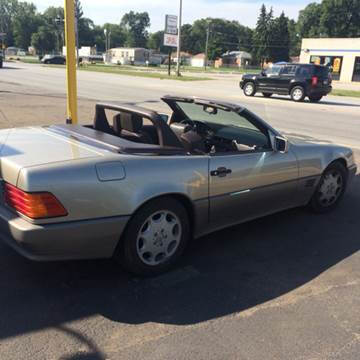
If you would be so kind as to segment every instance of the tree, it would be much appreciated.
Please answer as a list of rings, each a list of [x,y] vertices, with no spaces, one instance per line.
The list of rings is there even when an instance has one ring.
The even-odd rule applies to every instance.
[[[323,0],[321,6],[320,26],[324,35],[330,37],[355,37],[360,36],[360,0]]]
[[[269,43],[269,49],[270,59],[272,62],[285,61],[289,61],[290,43],[290,38],[288,26],[289,19],[285,15],[282,11],[281,15],[272,22],[272,28],[271,35]]]
[[[33,46],[37,49],[38,53],[43,54],[55,50],[56,42],[56,34],[52,31],[50,30],[48,26],[44,25],[46,26],[40,26],[37,32],[32,34],[31,41],[32,46]]]
[[[253,53],[257,61],[263,64],[264,61],[269,61],[271,56],[270,45],[273,27],[273,12],[272,7],[268,14],[264,3],[260,9],[260,13],[257,22],[253,37],[254,48]]]
[[[301,39],[298,33],[297,24],[294,19],[290,19],[288,22],[288,28],[290,43],[290,51],[289,55],[292,56],[299,56],[301,47]]]
[[[125,45],[129,47],[145,47],[147,43],[148,38],[148,34],[147,29],[150,25],[150,20],[149,16],[147,12],[137,13],[131,11],[125,14],[122,19],[120,24],[122,28],[126,34],[126,40]]]
[[[321,4],[314,3],[310,3],[304,9],[300,11],[297,25],[297,29],[299,34],[301,38],[319,37],[321,33],[321,28],[320,23],[322,8]]]
[[[105,37],[104,33],[104,29],[106,29],[108,33],[111,33],[110,38],[110,47],[114,48],[115,47],[123,47],[125,44],[127,40],[127,34],[121,26],[117,24],[114,24],[106,23],[103,28],[102,35],[103,33],[103,37]]]
[[[0,32],[6,33],[7,34],[5,40],[8,46],[13,46],[14,44],[13,29],[13,20],[15,17],[17,12],[18,6],[18,1],[16,0],[0,0]]]
[[[64,17],[64,9],[61,7],[49,7],[44,11],[43,16],[44,25],[47,29],[49,31],[53,32],[55,36],[55,40],[53,50],[58,49],[59,52],[62,52],[62,47],[64,44],[64,25],[63,21]],[[57,21],[57,19],[60,20],[61,21]]]
[[[82,6],[80,0],[74,0],[75,14],[75,15],[77,19],[78,20],[82,18],[83,17],[83,13]]]
[[[31,37],[33,33],[37,32],[38,27],[41,23],[41,19],[39,14],[37,13],[35,5],[31,3],[23,2],[19,2],[16,13],[13,20],[13,28],[14,42],[16,46],[22,48],[26,49],[30,46],[31,42]]]

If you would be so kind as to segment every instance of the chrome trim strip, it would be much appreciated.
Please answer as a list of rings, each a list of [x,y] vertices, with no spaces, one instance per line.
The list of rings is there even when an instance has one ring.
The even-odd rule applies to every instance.
[[[235,192],[230,194],[230,196],[235,196],[240,195],[246,193],[248,193],[252,190],[248,189],[245,189],[247,190],[239,191]]]

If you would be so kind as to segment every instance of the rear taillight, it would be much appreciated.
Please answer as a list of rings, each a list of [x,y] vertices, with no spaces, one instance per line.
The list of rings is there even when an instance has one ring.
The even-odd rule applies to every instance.
[[[317,76],[313,76],[312,79],[312,86],[317,86],[318,82],[318,77]]]
[[[41,192],[31,193],[25,192],[12,185],[5,183],[4,188],[4,196],[6,204],[27,217],[34,219],[58,217],[67,215],[67,211],[55,196],[48,192]]]

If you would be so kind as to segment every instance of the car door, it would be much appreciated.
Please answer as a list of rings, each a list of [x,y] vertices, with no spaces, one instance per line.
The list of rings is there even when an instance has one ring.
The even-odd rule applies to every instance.
[[[273,93],[276,92],[279,86],[280,72],[282,67],[278,65],[274,65],[270,67],[265,71],[264,76],[263,75],[259,77],[258,81],[259,85],[259,90],[265,92]]]
[[[289,94],[289,90],[291,81],[292,80],[294,79],[297,67],[296,65],[286,65],[285,67],[284,65],[280,73],[278,81],[278,92],[284,94]]]
[[[241,142],[246,145],[238,145],[239,151],[211,154],[209,162],[209,189],[210,223],[214,228],[218,228],[262,216],[297,205],[298,163],[296,157],[291,150],[283,152],[276,151],[271,144],[270,132],[254,121],[247,126],[246,120],[251,119],[252,113],[248,112],[241,120],[240,128],[230,127],[217,132],[217,136],[222,136],[227,131],[231,131],[236,143]],[[246,146],[251,147],[251,143],[256,146],[246,151]]]

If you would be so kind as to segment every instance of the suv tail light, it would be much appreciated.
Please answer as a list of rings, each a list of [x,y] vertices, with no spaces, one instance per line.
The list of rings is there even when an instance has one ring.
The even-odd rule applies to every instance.
[[[313,87],[317,86],[318,82],[318,77],[317,76],[313,76],[312,79],[312,85]]]
[[[13,208],[20,213],[32,219],[48,218],[64,216],[68,214],[66,210],[56,197],[52,194],[48,192],[41,192],[31,193],[25,192],[12,185],[5,183],[4,188],[5,201],[7,205]]]

